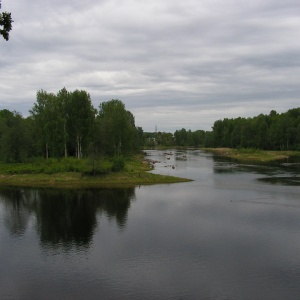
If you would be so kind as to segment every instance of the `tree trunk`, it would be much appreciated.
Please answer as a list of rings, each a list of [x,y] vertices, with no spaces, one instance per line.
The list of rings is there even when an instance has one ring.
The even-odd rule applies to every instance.
[[[82,155],[81,154],[81,150],[82,152],[81,147],[81,139],[79,135],[77,135],[76,140],[76,156],[79,160],[80,159]]]

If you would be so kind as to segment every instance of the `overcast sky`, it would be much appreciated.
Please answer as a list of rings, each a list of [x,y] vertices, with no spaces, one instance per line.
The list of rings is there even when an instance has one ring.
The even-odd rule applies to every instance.
[[[252,117],[261,113],[267,114],[273,109],[280,113],[300,106],[300,0],[139,0],[29,0],[2,0],[2,11],[11,11],[14,22],[9,41],[0,38],[0,109],[16,110],[26,116],[36,99],[36,92],[41,89],[56,93],[65,86],[67,90],[83,89],[90,93],[95,108],[101,102],[119,98],[135,116],[136,125],[143,127],[144,131],[154,131],[156,126],[159,131],[173,132],[180,128],[210,130],[216,120],[225,118]]]

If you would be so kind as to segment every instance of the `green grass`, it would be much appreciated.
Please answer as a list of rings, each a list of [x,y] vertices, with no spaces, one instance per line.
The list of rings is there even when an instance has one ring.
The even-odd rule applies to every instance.
[[[151,169],[148,163],[143,161],[143,155],[133,157],[112,159],[106,158],[102,158],[96,161],[85,159],[66,158],[62,159],[47,159],[49,160],[39,159],[29,163],[15,164],[0,164],[0,185],[6,185],[41,187],[65,187],[69,188],[92,187],[117,186],[132,186],[150,184],[165,184],[189,181],[189,179],[154,174],[147,172]]]
[[[249,148],[251,149],[242,149],[222,148],[204,148],[203,151],[208,151],[216,154],[217,155],[223,156],[239,160],[246,161],[244,160],[249,160],[261,162],[266,162],[277,161],[287,159],[290,157],[294,157],[295,156],[300,157],[300,151],[271,151],[255,149]]]

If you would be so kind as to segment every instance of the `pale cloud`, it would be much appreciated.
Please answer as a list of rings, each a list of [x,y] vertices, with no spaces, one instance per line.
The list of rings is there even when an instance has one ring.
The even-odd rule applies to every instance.
[[[148,131],[153,131],[156,124],[161,131],[174,131],[183,127],[194,130],[199,129],[209,130],[215,120],[240,116],[249,117],[275,109],[280,112],[299,106],[300,50],[298,39],[300,34],[299,5],[298,0],[269,0],[259,1],[221,0],[151,1],[139,0],[67,1],[49,0],[14,1],[2,0],[3,10],[11,11],[14,21],[10,42],[0,41],[1,52],[0,63],[0,109],[5,108],[17,110],[26,115],[34,103],[36,92],[41,89],[51,92],[56,92],[65,86],[69,90],[84,89],[89,93],[96,108],[100,102],[116,98],[121,99],[135,116],[137,125]]]

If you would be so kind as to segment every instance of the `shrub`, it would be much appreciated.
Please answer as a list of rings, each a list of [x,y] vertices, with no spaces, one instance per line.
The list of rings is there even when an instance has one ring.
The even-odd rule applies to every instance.
[[[123,170],[125,167],[125,162],[123,157],[116,157],[113,161],[112,167],[111,168],[112,172],[117,172]]]

